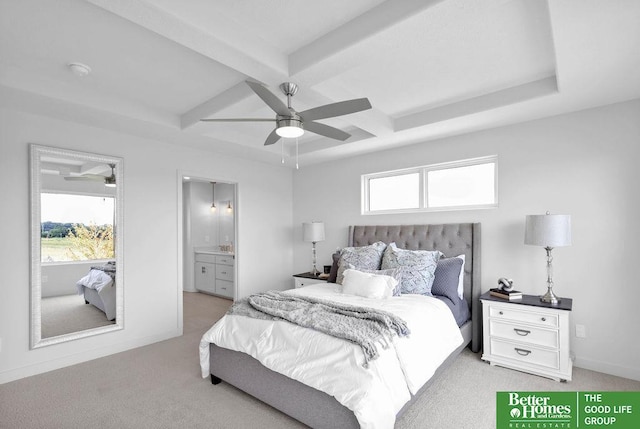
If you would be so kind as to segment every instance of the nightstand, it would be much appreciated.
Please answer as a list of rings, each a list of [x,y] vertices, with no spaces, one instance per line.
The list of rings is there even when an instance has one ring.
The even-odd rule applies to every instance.
[[[319,277],[308,272],[306,273],[294,274],[295,288],[305,287],[313,284],[324,283],[328,280],[320,278]]]
[[[559,381],[572,380],[572,364],[569,347],[569,318],[572,307],[572,299],[563,297],[557,306],[541,302],[538,296],[526,295],[520,300],[510,301],[492,296],[487,292],[480,297],[483,311],[483,359],[491,364],[518,370],[550,378]]]

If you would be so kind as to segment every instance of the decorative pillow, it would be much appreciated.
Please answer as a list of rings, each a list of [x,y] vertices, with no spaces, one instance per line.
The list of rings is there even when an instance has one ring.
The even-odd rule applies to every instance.
[[[348,267],[349,263],[359,270],[375,270],[379,269],[383,253],[386,247],[385,243],[379,241],[371,245],[360,247],[347,247],[342,250],[341,253],[338,264],[338,269],[336,283],[342,284],[344,272]]]
[[[460,301],[458,294],[458,286],[461,269],[463,265],[463,260],[457,257],[452,258],[445,258],[438,260],[435,272],[435,277],[431,289],[431,293],[434,295],[444,296],[450,299],[454,304]]]
[[[346,269],[343,274],[342,293],[377,299],[388,298],[392,296],[392,293],[398,283],[395,279],[389,276],[366,273],[353,269]]]
[[[393,296],[400,296],[401,294],[400,285],[402,280],[402,276],[404,269],[400,267],[400,268],[387,269],[383,270],[366,270],[362,269],[358,271],[366,273],[379,275],[388,276],[396,280],[396,284],[393,290]],[[353,265],[349,264],[348,269],[357,269]]]
[[[338,267],[338,263],[340,256],[340,251],[338,251],[333,254],[332,255],[332,264],[331,268],[327,282],[332,283],[336,283]]]
[[[413,250],[400,249],[392,242],[386,249],[382,261],[381,269],[402,268],[403,272],[400,286],[402,294],[417,294],[430,295],[437,263],[440,258],[443,254],[439,251]]]

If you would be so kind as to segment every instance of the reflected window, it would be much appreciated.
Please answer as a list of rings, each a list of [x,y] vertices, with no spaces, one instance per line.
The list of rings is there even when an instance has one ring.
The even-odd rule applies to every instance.
[[[113,259],[115,255],[114,246],[114,228],[115,198],[110,196],[97,196],[42,192],[41,197],[41,262],[57,262]]]

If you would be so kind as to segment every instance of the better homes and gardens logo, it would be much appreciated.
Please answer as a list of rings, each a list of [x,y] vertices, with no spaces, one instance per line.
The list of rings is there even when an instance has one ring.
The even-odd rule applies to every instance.
[[[624,429],[640,429],[640,392],[498,392],[496,407],[496,429],[542,429],[563,428]]]
[[[575,428],[575,392],[497,392],[497,429],[507,428],[511,429],[522,428],[549,429],[554,428]]]

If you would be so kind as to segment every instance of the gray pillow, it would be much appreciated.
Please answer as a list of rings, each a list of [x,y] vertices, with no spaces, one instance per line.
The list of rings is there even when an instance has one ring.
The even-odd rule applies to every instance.
[[[433,295],[443,296],[449,298],[454,304],[460,301],[458,294],[458,284],[460,271],[464,262],[459,258],[455,257],[453,258],[443,258],[439,260],[434,274],[435,276],[432,286],[431,291]]]
[[[336,283],[337,277],[338,266],[338,262],[340,257],[340,252],[338,251],[333,254],[332,255],[332,264],[327,282],[332,283]]]
[[[385,243],[379,241],[371,245],[359,247],[347,247],[342,249],[338,263],[338,269],[336,283],[342,284],[344,277],[344,271],[349,268],[349,264],[353,265],[358,270],[376,270],[380,268],[382,256],[386,247]]]
[[[436,266],[438,261],[443,254],[439,251],[413,250],[400,249],[392,242],[385,250],[382,261],[381,269],[385,269],[402,268],[401,293],[406,294],[417,294],[430,295],[435,273]]]

